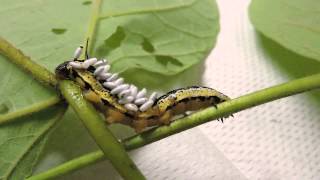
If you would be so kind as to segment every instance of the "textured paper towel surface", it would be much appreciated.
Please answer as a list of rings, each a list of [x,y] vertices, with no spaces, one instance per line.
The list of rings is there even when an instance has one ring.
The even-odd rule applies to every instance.
[[[201,130],[224,155],[249,179],[320,179],[320,117],[319,96],[317,96],[318,104],[311,99],[315,97],[302,94],[273,102],[235,114],[235,118],[226,120],[224,125],[214,122],[199,126]],[[250,92],[287,81],[300,74],[292,71],[298,68],[302,71],[308,61],[300,62],[301,57],[285,50],[277,51],[271,50],[267,51],[262,48],[282,48],[276,44],[256,33],[250,23],[247,13],[248,1],[220,0],[219,4],[222,28],[218,45],[206,63],[207,71],[205,71],[204,81],[207,85],[215,87],[234,97]],[[285,65],[276,63],[275,61],[285,61],[286,57],[289,61]],[[310,62],[319,67],[319,63]]]
[[[299,95],[273,102],[235,114],[234,118],[227,119],[224,124],[214,121],[152,144],[131,152],[131,156],[148,179],[260,179],[264,180],[275,179],[320,179],[320,118],[319,103],[312,101],[312,97],[305,95]],[[217,89],[232,97],[237,97],[243,94],[274,85],[294,78],[295,74],[291,72],[297,66],[302,69],[306,65],[299,67],[301,57],[282,49],[286,56],[278,59],[288,58],[290,62],[284,65],[276,62],[277,53],[273,51],[266,52],[264,45],[269,44],[276,49],[281,47],[258,35],[250,24],[247,14],[247,7],[250,0],[220,0],[218,3],[221,16],[221,31],[219,35],[217,46],[208,58],[205,65],[205,71],[202,81],[206,85]],[[50,140],[46,153],[40,162],[37,172],[38,172],[95,149],[94,143],[80,124],[68,120],[63,122]],[[59,179],[120,179],[108,162],[104,161]],[[73,135],[64,137],[65,142],[61,142],[59,135],[63,135],[70,131],[68,123],[73,125]],[[316,63],[311,65],[320,65]]]

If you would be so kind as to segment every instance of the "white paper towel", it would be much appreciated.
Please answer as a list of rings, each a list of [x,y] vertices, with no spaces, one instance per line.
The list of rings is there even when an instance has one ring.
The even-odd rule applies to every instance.
[[[198,127],[212,142],[248,179],[320,179],[320,122],[319,93],[316,100],[319,102],[312,101],[314,97],[303,94],[286,98],[235,114],[235,118],[228,118],[223,126],[214,122]],[[221,16],[221,31],[218,44],[206,63],[207,70],[205,71],[204,80],[205,84],[219,89],[232,97],[238,96],[287,81],[303,74],[299,69],[307,71],[307,66],[320,66],[313,60],[303,60],[304,58],[284,49],[277,44],[263,37],[256,32],[250,23],[247,10],[250,0],[239,1],[229,0],[219,0],[219,5]]]

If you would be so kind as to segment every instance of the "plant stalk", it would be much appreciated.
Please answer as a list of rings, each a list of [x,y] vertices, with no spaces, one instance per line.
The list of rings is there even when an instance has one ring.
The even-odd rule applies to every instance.
[[[42,66],[31,60],[31,58],[23,54],[20,50],[16,48],[11,44],[7,41],[1,37],[0,38],[0,53],[5,56],[12,62],[17,65],[25,71],[30,74],[41,83],[54,87],[57,85],[57,81],[55,76],[56,75],[51,72]]]

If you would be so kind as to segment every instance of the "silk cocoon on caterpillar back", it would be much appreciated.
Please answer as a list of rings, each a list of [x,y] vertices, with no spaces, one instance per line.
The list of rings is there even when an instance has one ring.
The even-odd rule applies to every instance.
[[[223,94],[211,88],[198,86],[195,86],[173,90],[158,98],[156,93],[153,93],[147,98],[147,92],[145,88],[139,91],[135,85],[125,83],[124,79],[115,74],[109,72],[110,66],[106,60],[99,60],[96,58],[89,58],[86,52],[87,59],[83,60],[78,59],[82,51],[82,47],[78,47],[75,52],[73,60],[62,63],[56,69],[56,74],[59,79],[69,79],[74,81],[82,88],[84,95],[100,112],[104,114],[108,123],[121,123],[133,127],[138,133],[148,127],[168,124],[173,120],[175,116],[183,114],[190,111],[196,111],[207,107],[214,106],[222,102],[229,100],[230,98]]]

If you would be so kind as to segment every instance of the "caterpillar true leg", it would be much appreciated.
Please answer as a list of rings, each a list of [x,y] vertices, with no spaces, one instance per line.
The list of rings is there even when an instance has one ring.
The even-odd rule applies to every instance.
[[[159,119],[160,123],[163,124],[167,125],[171,123],[170,122],[173,116],[172,110],[169,110],[165,112]]]
[[[126,116],[126,115],[110,107],[106,109],[105,110],[105,117],[107,122],[110,123],[121,123],[129,125],[131,120],[127,117]]]
[[[132,126],[135,130],[138,134],[139,133],[143,131],[144,129],[148,127],[148,120],[144,119],[141,119],[137,120],[133,120],[132,125]]]

